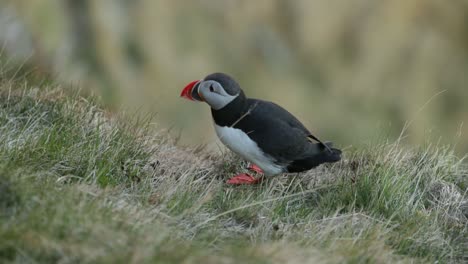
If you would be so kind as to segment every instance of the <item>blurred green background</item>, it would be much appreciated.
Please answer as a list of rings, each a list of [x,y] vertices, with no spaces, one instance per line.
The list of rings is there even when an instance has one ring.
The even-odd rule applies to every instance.
[[[20,65],[75,87],[100,92],[105,102],[114,107],[156,113],[160,127],[172,128],[175,133],[181,132],[183,144],[215,144],[211,118],[207,105],[181,100],[178,95],[186,83],[217,71],[229,73],[237,79],[249,96],[275,101],[299,117],[318,137],[336,142],[342,147],[363,145],[370,140],[396,140],[407,123],[411,124],[404,130],[405,142],[423,145],[430,141],[455,144],[459,153],[466,154],[468,147],[468,0],[261,0],[253,1],[218,0],[168,1],[134,0],[2,0],[0,4],[0,37],[3,72]]]

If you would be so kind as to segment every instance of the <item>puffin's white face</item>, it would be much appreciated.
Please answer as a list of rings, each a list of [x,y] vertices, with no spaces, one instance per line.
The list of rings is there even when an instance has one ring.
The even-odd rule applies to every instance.
[[[198,88],[198,95],[215,110],[220,110],[231,102],[236,98],[237,98],[239,94],[233,95],[228,94],[222,86],[221,84],[215,81],[211,80],[203,81],[203,80],[194,88]]]

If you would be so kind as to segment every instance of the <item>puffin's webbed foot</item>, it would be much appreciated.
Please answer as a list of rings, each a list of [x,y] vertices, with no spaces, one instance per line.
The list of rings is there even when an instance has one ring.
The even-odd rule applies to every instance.
[[[262,181],[263,177],[255,178],[249,174],[245,173],[243,173],[235,176],[228,180],[226,183],[232,185],[251,185],[260,183]]]
[[[260,177],[256,178],[249,174],[245,173],[239,174],[233,177],[227,181],[227,184],[236,185],[251,185],[260,183],[263,179],[263,171],[261,168],[254,164],[250,164],[247,169],[251,171],[261,175]]]

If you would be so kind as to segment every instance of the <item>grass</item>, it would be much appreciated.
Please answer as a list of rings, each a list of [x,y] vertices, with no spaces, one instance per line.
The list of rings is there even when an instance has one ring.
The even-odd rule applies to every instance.
[[[164,132],[153,132],[150,119],[135,120],[130,116],[112,114],[100,108],[97,100],[64,92],[60,87],[33,89],[17,82],[4,82],[0,90],[0,238],[0,263],[201,263],[292,263],[317,262],[332,263],[435,262],[446,263],[467,261],[468,235],[467,167],[463,160],[454,155],[451,147],[431,146],[418,149],[403,148],[397,142],[370,146],[345,152],[345,161],[331,166],[323,166],[307,173],[275,177],[255,187],[230,187],[223,184],[228,176],[245,169],[246,163],[228,152],[217,154],[201,148],[181,147]]]

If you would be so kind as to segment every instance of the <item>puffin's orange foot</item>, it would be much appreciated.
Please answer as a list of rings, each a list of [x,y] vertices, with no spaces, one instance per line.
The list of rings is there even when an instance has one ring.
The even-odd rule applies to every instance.
[[[259,174],[264,174],[263,170],[261,168],[256,165],[252,163],[252,164],[249,165],[247,169],[253,172],[255,172]]]
[[[262,177],[258,178],[257,179],[250,175],[245,173],[243,173],[233,177],[227,181],[227,184],[234,185],[248,185],[257,184],[261,182],[262,181]]]

